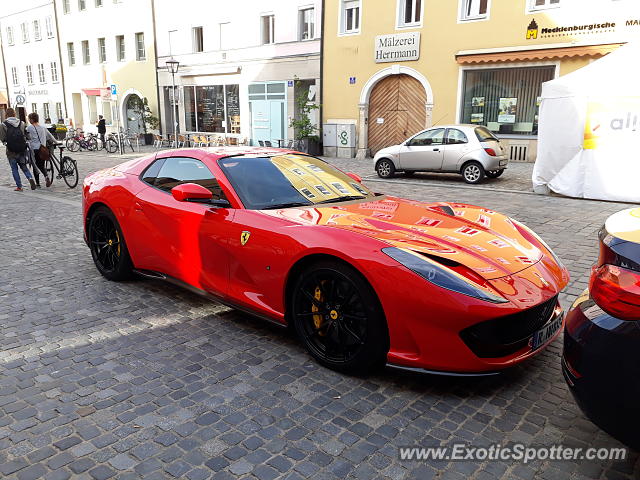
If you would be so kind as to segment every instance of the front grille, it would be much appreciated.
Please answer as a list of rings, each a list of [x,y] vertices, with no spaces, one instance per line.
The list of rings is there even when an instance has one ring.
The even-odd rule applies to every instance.
[[[527,346],[532,334],[543,327],[551,317],[557,304],[557,295],[546,302],[514,314],[482,322],[467,328],[459,333],[461,338],[474,353],[481,358],[499,358],[514,353]]]

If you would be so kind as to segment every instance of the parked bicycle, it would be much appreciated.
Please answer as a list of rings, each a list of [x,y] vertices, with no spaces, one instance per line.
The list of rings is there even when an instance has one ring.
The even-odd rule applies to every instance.
[[[70,138],[67,138],[65,143],[68,150],[72,152],[76,152],[81,150],[96,151],[98,148],[98,142],[97,138],[93,133],[89,133],[86,137],[82,131],[78,129]]]
[[[120,131],[119,133],[113,132],[109,133],[106,138],[104,147],[108,153],[116,153],[119,149],[119,143],[121,142],[125,151],[129,147],[133,153],[135,151],[133,145],[131,141],[131,134],[129,130],[125,131]]]
[[[64,156],[63,153],[65,146],[61,143],[59,143],[51,146],[49,159],[45,163],[45,174],[51,181],[53,184],[54,174],[56,179],[63,179],[69,188],[75,188],[78,183],[79,177],[77,165],[75,160],[68,156]],[[55,152],[56,146],[59,150],[59,154]]]

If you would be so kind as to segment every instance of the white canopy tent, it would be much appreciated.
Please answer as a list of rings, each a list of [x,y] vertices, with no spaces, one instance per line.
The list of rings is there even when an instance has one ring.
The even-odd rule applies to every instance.
[[[625,45],[604,57],[574,72],[543,84],[539,116],[538,153],[532,176],[534,191],[542,193],[550,190],[568,196],[630,202],[640,202],[640,42]]]

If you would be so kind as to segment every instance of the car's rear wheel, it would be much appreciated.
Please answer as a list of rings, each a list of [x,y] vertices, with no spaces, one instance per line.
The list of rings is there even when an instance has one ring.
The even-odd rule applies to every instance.
[[[131,276],[133,268],[122,231],[113,213],[108,208],[100,206],[94,211],[90,218],[88,228],[88,239],[91,252],[94,263],[99,272],[106,278],[113,281],[125,280]]]
[[[382,159],[377,162],[376,167],[376,171],[379,177],[384,178],[388,178],[392,177],[395,173],[395,168],[394,163],[387,159]]]
[[[485,175],[485,170],[479,162],[472,161],[464,165],[461,171],[462,176],[466,183],[472,184],[476,184],[480,182],[484,179]]]
[[[497,178],[501,176],[504,171],[504,169],[500,169],[498,170],[492,170],[486,171],[486,176],[489,178]]]
[[[374,291],[361,274],[351,267],[336,261],[322,261],[313,265],[301,274],[294,285],[291,301],[291,318],[297,334],[311,355],[321,364],[331,369],[354,374],[364,374],[375,370],[384,365],[389,347],[388,333],[383,312]]]

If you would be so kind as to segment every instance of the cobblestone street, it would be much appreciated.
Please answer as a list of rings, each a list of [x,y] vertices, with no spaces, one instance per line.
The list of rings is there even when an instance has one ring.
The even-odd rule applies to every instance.
[[[237,479],[433,479],[452,480],[523,479],[631,479],[640,477],[637,451],[627,461],[536,461],[528,464],[493,461],[401,461],[398,447],[521,442],[530,445],[564,444],[583,448],[621,446],[582,415],[567,389],[560,370],[561,338],[532,361],[493,378],[453,378],[405,373],[389,369],[364,379],[342,375],[316,365],[289,332],[165,283],[145,279],[113,284],[100,276],[82,239],[80,186],[86,174],[124,161],[121,156],[96,153],[73,154],[80,171],[80,185],[71,191],[58,179],[50,190],[15,192],[4,151],[0,151],[0,228],[3,250],[0,272],[0,477],[10,479],[138,479]],[[590,267],[598,255],[596,233],[607,216],[629,205],[530,194],[531,164],[512,164],[502,177],[472,188],[455,175],[419,174],[412,178],[377,179],[370,161],[353,163],[341,160],[335,164],[366,177],[364,182],[377,191],[425,201],[453,201],[484,205],[519,219],[538,232],[564,261],[573,279],[560,298],[566,309],[586,285]]]

